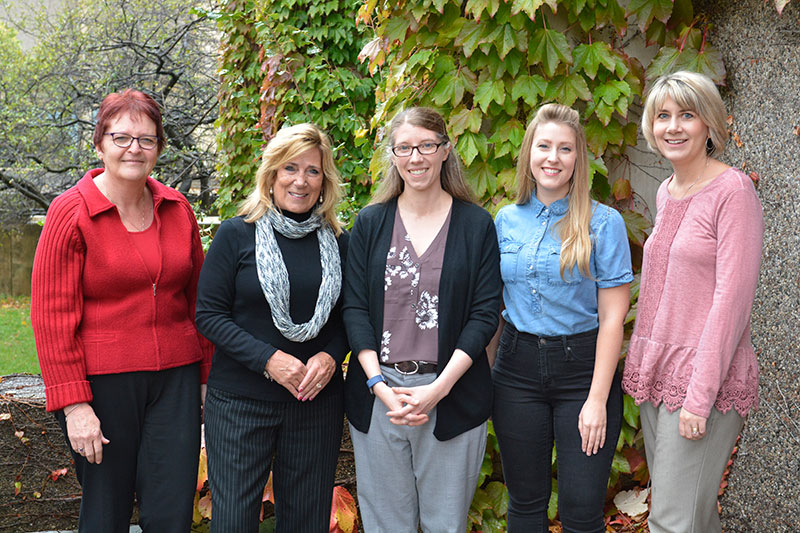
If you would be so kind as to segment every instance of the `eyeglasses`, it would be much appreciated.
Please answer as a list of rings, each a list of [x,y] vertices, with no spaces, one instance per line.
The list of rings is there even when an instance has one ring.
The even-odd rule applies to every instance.
[[[108,135],[112,137],[113,142],[117,147],[124,148],[129,148],[135,139],[138,143],[139,147],[143,150],[151,150],[157,147],[159,136],[150,136],[148,135],[137,137],[122,133],[111,133],[106,133],[103,135]]]
[[[445,141],[437,143],[429,141],[428,142],[424,142],[419,145],[413,146],[409,144],[401,144],[391,147],[391,150],[394,155],[398,157],[408,157],[412,155],[414,149],[416,149],[420,155],[430,155],[436,153],[440,146],[449,143]]]

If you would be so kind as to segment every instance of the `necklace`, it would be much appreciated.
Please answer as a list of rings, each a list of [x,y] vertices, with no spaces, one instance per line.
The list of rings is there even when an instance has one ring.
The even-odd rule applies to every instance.
[[[681,197],[681,199],[685,198],[689,193],[694,186],[700,181],[704,174],[709,164],[709,159],[707,156],[704,168],[698,176],[684,192]]]

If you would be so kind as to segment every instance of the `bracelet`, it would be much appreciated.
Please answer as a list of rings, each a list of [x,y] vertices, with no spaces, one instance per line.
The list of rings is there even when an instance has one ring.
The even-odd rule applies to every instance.
[[[380,382],[384,382],[388,387],[388,383],[385,378],[382,374],[380,374],[368,379],[366,382],[366,384],[371,393],[374,394],[373,388],[376,384]]]
[[[271,381],[275,381],[265,368],[263,372],[264,377],[270,380]]]
[[[65,419],[73,412],[78,408],[78,405],[76,405],[68,412],[67,413],[64,409],[64,415]]]

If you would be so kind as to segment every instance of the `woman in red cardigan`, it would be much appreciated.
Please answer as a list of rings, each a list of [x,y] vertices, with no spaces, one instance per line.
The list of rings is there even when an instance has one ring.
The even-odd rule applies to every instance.
[[[210,366],[211,346],[194,328],[194,314],[197,282],[203,259],[198,229],[192,209],[181,194],[148,177],[165,143],[160,110],[155,100],[137,90],[109,94],[100,105],[93,141],[104,168],[90,170],[76,185],[52,201],[36,253],[33,271],[31,316],[49,411],[55,412],[74,457],[77,475],[83,490],[79,527],[81,532],[128,532],[135,491],[144,532],[185,532],[190,530],[200,436],[201,387]]]

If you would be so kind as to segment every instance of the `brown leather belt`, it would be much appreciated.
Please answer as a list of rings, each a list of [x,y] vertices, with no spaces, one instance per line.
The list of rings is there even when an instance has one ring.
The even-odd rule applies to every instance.
[[[392,367],[401,374],[406,375],[433,373],[437,372],[438,364],[424,361],[413,361],[405,361],[394,363],[381,363],[382,366]]]

